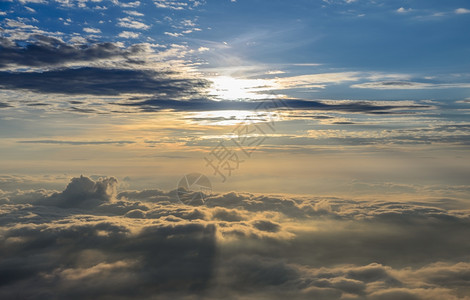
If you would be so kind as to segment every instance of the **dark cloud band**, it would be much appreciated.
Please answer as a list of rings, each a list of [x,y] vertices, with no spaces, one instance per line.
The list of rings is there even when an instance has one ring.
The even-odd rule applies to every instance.
[[[86,61],[90,62],[101,59],[105,59],[115,57],[122,57],[126,58],[131,55],[135,55],[143,51],[139,45],[135,45],[127,49],[123,49],[119,47],[114,43],[109,42],[79,45],[74,45],[68,44],[56,38],[42,35],[34,35],[32,40],[22,42],[21,44],[15,43],[6,38],[0,38],[0,68],[12,65],[15,66],[29,66],[33,67],[44,66],[56,66],[71,62]]]
[[[0,72],[0,87],[4,89],[19,89],[28,90],[39,93],[52,93],[74,95],[117,95],[125,93],[150,94],[158,94],[168,99],[182,98],[196,95],[200,93],[202,88],[208,87],[208,83],[204,80],[188,79],[174,79],[170,77],[171,73],[139,70],[115,69],[108,69],[85,67],[87,68],[69,69],[65,69],[42,72]]]

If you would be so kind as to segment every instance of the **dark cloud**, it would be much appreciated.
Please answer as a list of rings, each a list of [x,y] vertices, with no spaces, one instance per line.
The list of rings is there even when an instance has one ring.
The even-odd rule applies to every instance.
[[[47,226],[40,229],[30,228],[22,228],[8,232],[7,239],[18,237],[25,239],[25,243],[9,245],[0,251],[0,255],[4,258],[0,264],[1,273],[0,282],[2,299],[10,299],[18,294],[21,298],[42,299],[81,299],[85,298],[104,299],[111,297],[119,299],[142,298],[163,293],[188,294],[202,293],[212,276],[215,251],[214,227],[210,225],[186,224],[171,226],[146,226],[137,234],[131,234],[126,226],[105,222],[97,222],[93,224],[77,224],[61,227]],[[19,255],[30,253],[27,259],[22,260]]]
[[[64,191],[60,193],[56,193],[46,198],[40,200],[36,203],[43,205],[50,205],[65,208],[92,208],[104,203],[109,202],[115,194],[117,181],[114,177],[99,180],[95,182],[87,177],[82,176],[78,178],[73,178]]]
[[[6,67],[10,65],[19,66],[56,66],[71,62],[86,61],[92,61],[116,57],[120,57],[129,58],[129,56],[138,54],[144,51],[140,45],[135,45],[126,49],[122,49],[112,42],[77,45],[71,45],[53,37],[41,35],[34,35],[31,40],[20,44],[12,42],[9,39],[0,37],[0,68]]]
[[[348,102],[328,103],[320,101],[296,99],[273,100],[269,99],[262,101],[214,101],[207,99],[194,99],[190,101],[185,101],[158,99],[150,99],[150,100],[130,102],[123,104],[125,106],[135,106],[145,111],[153,111],[157,110],[170,109],[178,111],[201,111],[224,110],[257,110],[262,111],[264,107],[270,110],[278,109],[309,110],[332,111],[339,111],[363,113],[378,114],[390,114],[413,110],[427,109],[431,106],[418,104],[412,105],[387,105],[374,103],[374,101],[360,101]]]
[[[83,176],[73,179],[63,192],[40,190],[0,192],[0,299],[212,299],[367,299],[457,299],[469,295],[470,243],[464,238],[470,234],[470,216],[464,205],[453,202],[451,211],[441,201],[417,202],[357,201],[334,198],[284,197],[237,193],[207,195],[205,203],[197,206],[189,206],[177,201],[175,191],[146,190],[116,192],[117,181],[113,178],[98,178],[94,180]]]
[[[181,98],[198,95],[203,88],[207,87],[207,82],[203,80],[189,79],[179,79],[171,78],[169,72],[160,72],[140,70],[118,69],[110,69],[87,67],[74,69],[64,69],[41,72],[0,72],[0,87],[4,89],[21,89],[28,90],[40,93],[54,93],[75,95],[80,94],[103,95],[118,95],[123,93],[156,94],[168,99]]]
[[[258,220],[253,223],[254,227],[262,231],[274,232],[278,232],[279,231],[281,227],[279,224],[266,220]]]

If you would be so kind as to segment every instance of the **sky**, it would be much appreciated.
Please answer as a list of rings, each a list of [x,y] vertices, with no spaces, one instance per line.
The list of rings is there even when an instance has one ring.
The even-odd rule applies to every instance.
[[[157,0],[129,1],[107,0],[0,0],[0,299],[221,299],[470,299],[470,245],[466,239],[470,226],[470,33],[470,2],[462,0]]]

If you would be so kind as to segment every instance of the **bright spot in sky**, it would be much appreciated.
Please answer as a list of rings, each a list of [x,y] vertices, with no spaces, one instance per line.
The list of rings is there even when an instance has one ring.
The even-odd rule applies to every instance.
[[[192,113],[186,118],[191,122],[194,122],[198,124],[205,125],[227,125],[225,126],[235,125],[239,124],[248,119],[253,123],[265,121],[262,117],[263,115],[258,116],[257,114],[251,111],[241,110],[225,110],[221,111],[217,111],[207,112],[209,111]]]
[[[218,100],[248,100],[252,99],[256,100],[263,99],[270,99],[279,97],[279,95],[275,95],[272,91],[279,88],[277,83],[273,80],[265,79],[240,79],[227,76],[217,76],[210,79],[213,83],[209,93]]]

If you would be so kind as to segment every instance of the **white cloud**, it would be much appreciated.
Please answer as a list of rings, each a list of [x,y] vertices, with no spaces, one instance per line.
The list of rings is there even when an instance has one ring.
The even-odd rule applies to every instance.
[[[289,77],[277,78],[276,81],[281,87],[286,88],[325,88],[324,84],[327,83],[337,84],[348,81],[358,81],[361,77],[359,72],[340,72],[338,73],[325,73],[302,75]]]
[[[296,63],[291,65],[296,66],[309,67],[312,66],[320,66],[323,64],[317,63]]]
[[[120,32],[119,37],[130,39],[128,38],[134,38],[134,39],[139,37],[140,35],[139,33],[127,31]]]
[[[410,8],[407,9],[403,7],[401,7],[395,11],[399,12],[397,13],[406,13],[412,11],[412,9]]]
[[[112,0],[112,3],[121,7],[128,8],[134,8],[140,6],[141,2],[139,1],[130,2],[126,3],[119,2],[118,0]]]
[[[150,26],[143,23],[139,21],[137,21],[129,17],[124,17],[126,18],[120,18],[118,24],[118,26],[122,27],[129,28],[137,29],[146,30],[150,28]]]
[[[37,13],[35,12],[37,11],[32,8],[25,6],[25,9],[32,13]]]
[[[470,9],[463,8],[459,8],[455,10],[455,13],[458,14],[466,14],[470,13]]]
[[[124,13],[134,16],[144,16],[144,14],[136,11],[125,10]]]
[[[29,25],[24,23],[20,21],[9,19],[5,19],[6,23],[7,26],[9,27],[25,29],[39,29],[35,26]]]
[[[29,3],[44,4],[48,2],[45,0],[19,0],[19,2],[23,4]]]
[[[83,31],[87,33],[96,34],[101,33],[101,30],[100,29],[90,28],[83,28]]]
[[[182,33],[178,33],[164,32],[164,34],[170,36],[175,37],[179,37],[183,35]]]
[[[155,0],[154,3],[155,4],[157,8],[164,8],[168,9],[177,10],[192,9],[199,6],[204,3],[200,2],[202,1],[192,0],[183,1],[167,0]]]
[[[279,70],[270,70],[272,71],[268,71],[264,74],[268,75],[272,75],[283,74],[286,72]]]
[[[71,37],[69,41],[74,44],[85,44],[87,43],[87,39],[84,38],[84,37],[76,35],[76,36]]]
[[[205,47],[199,47],[198,50],[200,52],[205,52],[211,50],[209,48]]]
[[[166,0],[157,0],[153,3],[159,8],[164,8],[176,10],[182,10],[188,7],[188,3],[176,1]]]
[[[191,20],[187,19],[182,21],[181,22],[181,23],[183,26],[192,27],[196,26],[195,22]]]

